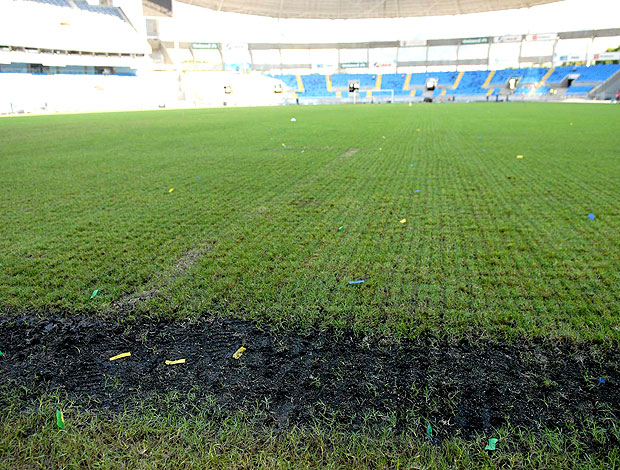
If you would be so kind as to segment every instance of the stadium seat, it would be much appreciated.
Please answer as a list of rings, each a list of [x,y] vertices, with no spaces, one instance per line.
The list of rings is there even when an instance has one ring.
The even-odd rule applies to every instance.
[[[566,95],[585,95],[595,87],[593,86],[570,86],[566,91]]]

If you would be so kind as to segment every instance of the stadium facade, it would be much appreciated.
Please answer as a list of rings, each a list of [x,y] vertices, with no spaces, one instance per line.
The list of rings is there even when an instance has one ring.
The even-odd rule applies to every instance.
[[[127,0],[87,2],[83,0],[9,0],[0,5],[0,113],[43,112],[170,107],[261,105],[312,103],[426,101],[613,99],[620,86],[620,51],[612,49],[620,45],[620,28],[609,28],[535,33],[529,32],[458,37],[398,38],[383,40],[329,42],[329,34],[315,33],[316,42],[260,41],[271,36],[258,30],[238,35],[258,38],[257,42],[233,42],[219,30],[192,25],[189,18],[204,9],[168,0],[154,1]],[[265,2],[244,3],[247,13],[293,17],[333,18],[336,7],[341,9],[340,19],[356,17],[338,2],[324,3],[324,11],[311,2],[304,7],[298,2],[281,2],[277,13]],[[471,2],[470,10],[449,9],[450,2],[434,2],[434,9],[422,1],[396,2],[385,11],[365,9],[383,17],[395,16],[392,6],[403,15],[417,16],[491,10],[489,2]],[[204,10],[210,23],[240,21],[247,25],[258,25],[252,17]],[[221,11],[238,11],[240,2],[219,2]],[[506,8],[515,3],[491,2],[498,8]],[[185,2],[208,7],[213,6],[202,0]],[[367,37],[373,40],[377,32],[368,31]]]

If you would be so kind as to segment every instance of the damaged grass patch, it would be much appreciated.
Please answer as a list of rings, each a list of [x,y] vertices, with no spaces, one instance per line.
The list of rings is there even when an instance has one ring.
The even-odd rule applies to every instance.
[[[620,351],[617,347],[605,348],[589,343],[522,341],[507,343],[486,339],[455,342],[430,338],[398,341],[386,341],[349,332],[308,331],[303,334],[262,329],[248,321],[211,319],[181,322],[137,320],[120,322],[72,316],[43,319],[32,317],[0,317],[0,381],[14,388],[24,387],[40,394],[60,392],[79,404],[96,404],[95,408],[116,411],[124,409],[131,401],[150,400],[167,393],[193,398],[186,405],[194,408],[213,398],[220,407],[231,412],[254,410],[258,405],[266,418],[265,424],[281,429],[310,424],[323,416],[332,416],[333,422],[355,430],[368,425],[388,422],[395,431],[432,425],[434,439],[470,438],[477,433],[488,433],[507,425],[532,430],[578,427],[587,419],[606,429],[609,419],[620,415]],[[110,358],[129,351],[131,356],[110,362]],[[234,356],[243,347],[243,355]]]

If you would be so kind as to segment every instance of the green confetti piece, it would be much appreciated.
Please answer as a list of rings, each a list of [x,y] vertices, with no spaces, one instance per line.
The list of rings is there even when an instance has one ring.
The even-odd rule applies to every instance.
[[[496,450],[496,445],[499,440],[496,438],[490,438],[489,440],[488,438],[488,443],[486,447],[485,446],[485,450],[489,451],[493,451]]]
[[[433,438],[433,432],[430,422],[427,426],[426,430],[428,438],[431,439]]]
[[[338,231],[342,231],[344,227],[345,226],[340,226],[338,229]]]
[[[90,298],[91,300],[98,294],[99,290],[97,289],[95,289],[91,295]]]
[[[3,354],[1,350],[0,352],[0,356],[4,355]]]
[[[63,429],[65,428],[65,424],[63,412],[61,410],[57,410],[56,415],[56,423],[59,429]]]

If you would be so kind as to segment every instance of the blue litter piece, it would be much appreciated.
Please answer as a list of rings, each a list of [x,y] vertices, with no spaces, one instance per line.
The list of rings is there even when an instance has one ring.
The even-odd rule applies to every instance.
[[[589,213],[591,214],[588,214],[588,218],[591,220],[594,220],[595,218],[594,214],[593,213]]]
[[[482,138],[482,136],[478,136],[478,139],[481,140]]]
[[[482,152],[486,152],[486,149],[482,149]]]
[[[366,281],[364,280],[356,280],[354,281],[349,281],[348,284],[351,285],[363,283]]]
[[[604,384],[606,382],[604,378],[602,377],[600,377],[599,380],[599,385],[602,384]]]
[[[197,179],[200,179],[200,176],[197,176]]]
[[[416,193],[420,193],[422,191],[418,189],[414,191]]]

